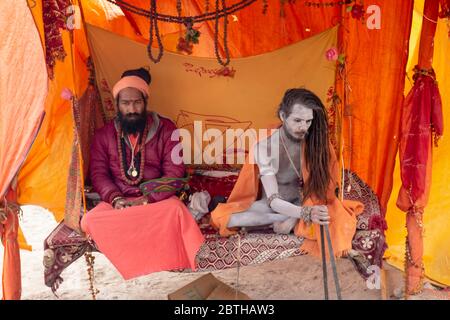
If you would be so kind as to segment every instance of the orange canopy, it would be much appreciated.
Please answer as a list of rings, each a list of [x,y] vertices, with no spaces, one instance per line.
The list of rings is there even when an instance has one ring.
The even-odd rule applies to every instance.
[[[337,81],[336,87],[341,100],[347,102],[336,110],[336,129],[342,151],[342,164],[358,174],[378,195],[382,208],[386,210],[393,186],[395,159],[397,152],[401,107],[404,97],[405,78],[411,29],[415,35],[419,26],[412,25],[413,0],[374,0],[373,4],[379,7],[381,29],[369,29],[365,22],[355,18],[342,6],[307,7],[304,0],[293,2],[270,0],[266,16],[262,12],[262,1],[258,1],[229,18],[228,45],[232,58],[252,56],[277,49],[317,34],[341,22],[338,51],[345,54],[346,67],[344,77],[345,82]],[[37,204],[51,210],[58,221],[63,220],[67,197],[67,181],[74,138],[73,127],[74,121],[70,102],[61,98],[62,89],[69,88],[79,99],[86,90],[88,83],[87,59],[90,54],[87,43],[84,22],[143,43],[147,43],[149,24],[146,18],[124,11],[105,0],[72,0],[73,4],[79,8],[80,28],[74,30],[72,39],[67,30],[61,32],[66,56],[64,61],[56,61],[53,80],[49,81],[45,103],[39,103],[47,113],[38,135],[19,173],[18,186],[18,199],[21,204]],[[434,164],[433,183],[439,190],[432,189],[426,219],[431,226],[448,216],[450,205],[446,200],[448,172],[441,155],[441,163]],[[195,26],[201,32],[200,43],[194,47],[193,56],[214,58],[214,21]],[[449,54],[442,51],[434,50],[440,62],[434,65],[440,84],[444,107],[444,119],[450,95],[449,86],[445,84],[449,77]],[[160,23],[163,44],[166,50],[175,52],[181,29],[180,25]],[[28,1],[42,44],[33,46],[45,53],[42,1]],[[182,15],[194,15],[204,11],[205,0],[182,0]],[[33,101],[38,101],[40,96],[45,95],[44,80],[40,80],[37,86],[27,86],[25,82],[17,82],[19,89],[32,88],[28,93]],[[433,279],[449,284],[448,264],[433,269]],[[158,11],[176,15],[176,0],[158,1]],[[28,80],[45,73],[32,68],[25,71],[11,66],[10,71],[28,75]],[[448,51],[448,38],[440,30],[435,40],[435,46]],[[434,251],[431,260],[447,261],[450,248],[439,253]],[[434,233],[435,228],[424,226],[428,230],[426,241],[432,244],[434,238],[449,239]],[[2,190],[8,187],[10,170],[2,171]],[[128,0],[128,2],[145,9],[148,5],[148,0]],[[27,123],[30,133],[37,127],[38,116]],[[404,226],[397,224],[389,224],[390,232],[395,233]],[[224,31],[220,31],[219,52],[224,53],[222,37]],[[1,20],[11,25],[16,18],[9,16]],[[25,44],[17,43],[17,52],[26,50]],[[38,115],[38,108],[32,108],[32,102],[27,102],[28,108]],[[437,153],[445,154],[445,139]],[[9,33],[2,32],[0,38],[2,44]],[[0,86],[0,100],[4,96],[4,88]],[[13,131],[7,131],[4,138],[13,136]],[[373,13],[366,13],[366,18],[374,18]],[[26,143],[22,143],[21,150],[26,151]],[[4,100],[0,101],[3,110]],[[330,1],[313,1],[325,3]]]

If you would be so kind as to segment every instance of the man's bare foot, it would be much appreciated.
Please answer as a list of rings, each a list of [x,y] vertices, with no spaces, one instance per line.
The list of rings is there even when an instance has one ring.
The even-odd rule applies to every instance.
[[[298,220],[299,219],[294,218],[290,218],[282,222],[274,222],[273,225],[273,229],[275,233],[280,234],[287,234],[291,233],[296,224]]]

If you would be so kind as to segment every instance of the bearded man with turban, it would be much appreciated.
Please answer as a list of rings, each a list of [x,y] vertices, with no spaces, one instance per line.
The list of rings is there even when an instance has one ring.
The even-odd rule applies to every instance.
[[[96,244],[98,248],[114,265],[126,280],[131,278],[157,271],[188,268],[195,269],[195,257],[204,239],[194,219],[184,204],[175,195],[175,190],[163,188],[161,192],[146,192],[143,186],[150,181],[167,181],[180,179],[185,176],[184,164],[173,160],[172,154],[178,149],[179,139],[175,124],[170,120],[154,112],[148,112],[147,107],[151,77],[147,70],[141,68],[124,72],[121,79],[113,86],[113,94],[118,110],[117,117],[96,132],[91,147],[90,176],[94,190],[100,195],[102,202],[84,216],[81,222],[81,227]]]

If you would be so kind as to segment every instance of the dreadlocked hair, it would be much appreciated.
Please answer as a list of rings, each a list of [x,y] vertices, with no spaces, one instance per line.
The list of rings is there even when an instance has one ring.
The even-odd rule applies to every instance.
[[[311,125],[305,138],[305,164],[310,173],[308,181],[305,181],[304,188],[304,199],[313,196],[323,201],[327,201],[327,191],[331,178],[329,170],[330,150],[328,136],[328,121],[325,107],[318,96],[309,90],[302,88],[295,88],[286,91],[278,110],[278,117],[282,112],[287,118],[291,113],[294,105],[299,104],[305,107],[313,110],[313,119]]]

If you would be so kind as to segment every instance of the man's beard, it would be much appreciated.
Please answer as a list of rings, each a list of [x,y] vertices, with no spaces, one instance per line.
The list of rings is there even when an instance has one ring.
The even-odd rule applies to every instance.
[[[307,132],[306,131],[302,137],[300,137],[294,136],[288,129],[286,124],[283,124],[283,130],[286,136],[290,141],[298,143],[304,140],[307,134]]]
[[[118,115],[119,123],[120,123],[122,130],[125,134],[131,134],[142,133],[144,130],[146,124],[147,118],[147,113],[145,109],[144,109],[142,113],[130,113],[126,115],[124,115],[119,110]]]

